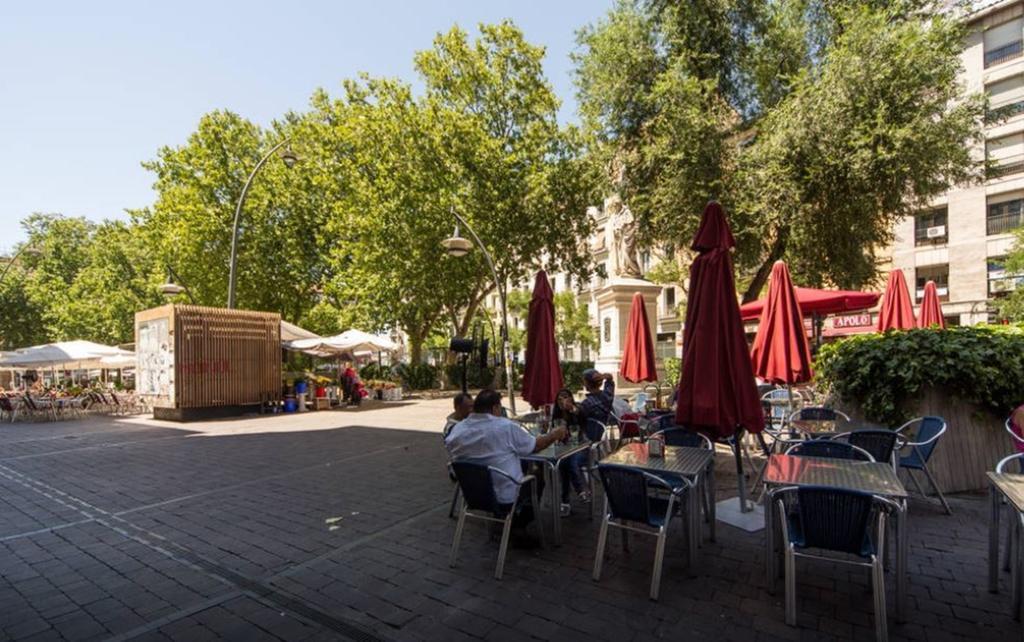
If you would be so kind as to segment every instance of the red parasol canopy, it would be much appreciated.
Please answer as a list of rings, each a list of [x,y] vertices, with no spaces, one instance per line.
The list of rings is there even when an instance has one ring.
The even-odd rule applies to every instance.
[[[754,373],[766,381],[779,384],[791,384],[807,382],[812,378],[811,357],[804,327],[803,318],[786,264],[779,260],[773,267],[763,313],[760,318],[758,329],[751,353]]]
[[[910,329],[915,327],[914,314],[903,271],[899,269],[894,269],[890,273],[880,311],[877,326],[879,333],[892,329]]]
[[[691,247],[700,253],[691,265],[691,272],[676,416],[676,423],[697,429],[715,438],[734,436],[739,426],[756,433],[764,429],[764,421],[737,301],[730,250],[735,244],[721,205],[713,201],[704,208],[701,224]]]
[[[635,293],[632,302],[626,337],[626,342],[623,357],[620,368],[620,374],[625,380],[635,383],[646,381],[650,382],[657,381],[654,348],[651,337],[651,333],[643,297],[640,293]]]
[[[936,326],[941,329],[945,328],[945,322],[935,283],[930,280],[925,285],[922,303],[917,322],[918,327],[925,328]]]
[[[546,272],[542,270],[537,273],[528,312],[527,329],[527,339],[522,394],[523,398],[535,408],[554,402],[558,392],[563,386],[563,382],[554,334],[555,316],[552,292]]]
[[[794,292],[801,311],[803,315],[813,314],[824,315],[861,310],[873,307],[881,296],[877,293],[836,290],[827,290],[799,287],[795,287]],[[744,305],[740,308],[743,320],[750,320],[759,318],[763,311],[766,299],[761,299]]]

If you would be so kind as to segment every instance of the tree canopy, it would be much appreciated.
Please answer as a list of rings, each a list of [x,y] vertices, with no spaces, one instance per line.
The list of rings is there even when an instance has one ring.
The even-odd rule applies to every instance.
[[[704,201],[713,196],[725,204],[737,237],[737,263],[747,285],[744,300],[756,298],[775,260],[785,259],[802,285],[856,288],[876,279],[875,252],[892,241],[892,225],[953,185],[979,178],[983,168],[969,154],[981,138],[985,99],[965,95],[957,79],[965,25],[934,1],[712,0],[672,3],[661,0],[621,0],[603,20],[580,31],[576,63],[580,112],[593,145],[593,162],[606,168],[617,162],[625,167],[622,189],[649,245],[668,242],[684,248],[694,232]]]

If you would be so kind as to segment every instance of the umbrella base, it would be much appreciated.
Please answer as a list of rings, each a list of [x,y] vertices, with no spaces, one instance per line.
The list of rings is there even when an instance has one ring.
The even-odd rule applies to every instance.
[[[741,511],[741,505],[738,496],[717,502],[716,515],[718,521],[748,532],[756,532],[764,528],[764,510],[762,505],[747,502],[747,511]]]

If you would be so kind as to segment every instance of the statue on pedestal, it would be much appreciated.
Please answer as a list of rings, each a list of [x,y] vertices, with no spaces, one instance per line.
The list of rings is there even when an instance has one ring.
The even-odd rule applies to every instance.
[[[613,236],[613,253],[615,264],[615,271],[618,276],[626,278],[643,278],[638,258],[636,221],[631,211],[618,194],[614,194],[605,201],[605,210],[608,214]]]

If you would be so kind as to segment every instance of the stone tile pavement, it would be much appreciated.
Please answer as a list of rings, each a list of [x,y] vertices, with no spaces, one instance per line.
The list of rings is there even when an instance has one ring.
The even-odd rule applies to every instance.
[[[91,419],[53,424],[0,424],[0,638],[12,640],[274,640],[520,640],[524,639],[595,640],[701,639],[736,640],[856,640],[873,638],[870,585],[867,571],[811,562],[799,565],[800,627],[785,626],[781,594],[766,593],[760,536],[719,525],[717,543],[704,542],[695,569],[687,568],[681,532],[674,532],[666,556],[660,602],[646,599],[654,543],[635,536],[626,554],[612,535],[602,581],[590,580],[597,530],[582,504],[563,522],[565,544],[554,550],[510,550],[503,582],[492,579],[497,544],[480,524],[468,524],[456,569],[446,564],[454,523],[446,517],[451,493],[438,431],[448,403],[438,400],[360,410],[179,425],[139,419]],[[1000,595],[986,592],[986,502],[979,496],[955,497],[951,518],[926,500],[911,504],[910,612],[906,624],[889,623],[893,640],[998,640],[1019,634],[1020,624],[1010,619],[1008,576],[1003,575]],[[720,496],[736,492],[728,454],[718,458]]]

